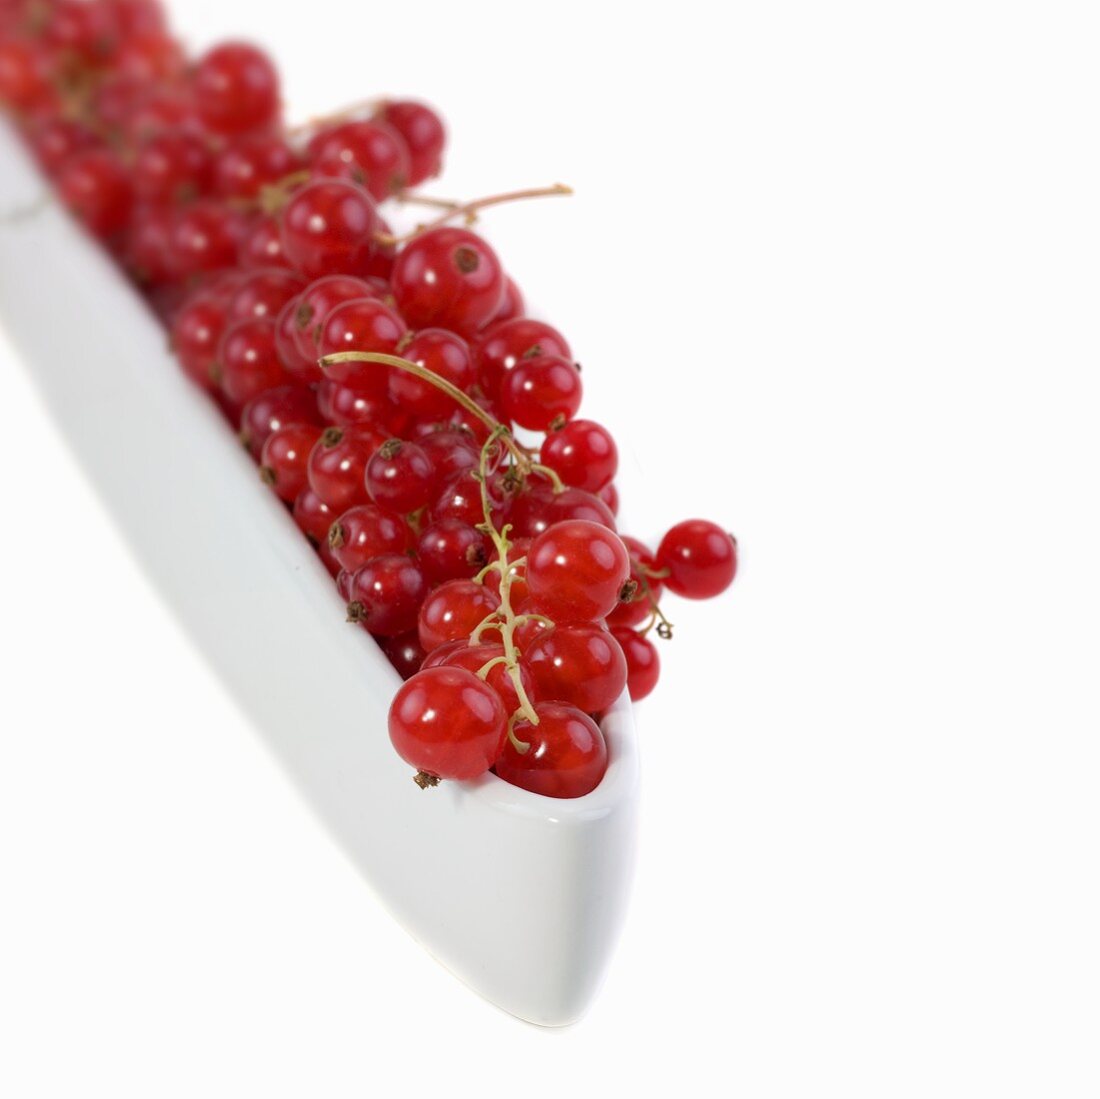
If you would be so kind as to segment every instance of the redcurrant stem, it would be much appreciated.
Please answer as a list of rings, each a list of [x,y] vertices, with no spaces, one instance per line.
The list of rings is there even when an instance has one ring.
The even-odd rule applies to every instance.
[[[286,204],[292,190],[299,185],[307,182],[312,178],[309,170],[301,170],[287,175],[272,183],[264,185],[261,189],[257,201],[259,206],[264,214],[277,214]]]
[[[414,191],[402,190],[394,196],[400,203],[420,205],[453,211],[459,209],[463,203],[457,200],[439,198],[418,194]]]
[[[506,656],[498,656],[488,661],[475,673],[480,679],[485,680],[492,669],[497,666],[508,663]]]
[[[377,352],[345,351],[325,356],[317,361],[323,371],[331,365],[347,362],[363,362],[383,364],[405,371],[435,386],[447,394],[463,408],[479,419],[490,431],[490,441],[500,440],[508,451],[524,478],[533,472],[549,478],[556,494],[564,491],[564,485],[557,473],[550,468],[532,461],[530,455],[512,436],[510,429],[501,423],[463,391],[445,379],[419,364],[395,355]]]
[[[377,98],[371,98],[358,101],[327,115],[317,116],[287,128],[287,135],[293,138],[319,128],[350,120],[358,116],[375,112],[385,102]]]
[[[464,217],[467,224],[472,224],[476,219],[477,212],[489,207],[515,201],[544,197],[572,195],[573,189],[563,184],[557,183],[548,187],[532,188],[502,193],[451,206],[439,217],[417,227],[408,233],[399,236],[387,233],[375,233],[375,240],[385,246],[393,246],[405,243],[428,231],[443,226],[456,217]]]

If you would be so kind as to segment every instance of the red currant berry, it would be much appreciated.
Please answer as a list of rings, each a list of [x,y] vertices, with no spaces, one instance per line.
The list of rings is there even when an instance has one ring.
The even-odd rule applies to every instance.
[[[381,639],[381,647],[387,658],[405,681],[421,669],[426,654],[420,645],[415,631],[392,638]]]
[[[581,489],[567,488],[560,493],[554,493],[548,484],[535,484],[528,487],[513,500],[507,516],[518,536],[535,537],[556,523],[573,519],[597,523],[612,531],[616,530],[615,519],[607,505],[597,497]]]
[[[365,483],[373,502],[392,512],[403,514],[414,512],[428,503],[437,483],[436,471],[427,453],[417,444],[394,438],[386,441],[369,460],[366,469]]]
[[[376,201],[380,202],[403,189],[408,181],[410,170],[409,152],[404,140],[395,129],[382,121],[353,121],[340,124],[321,131],[309,143],[310,164],[315,176],[346,178],[366,188]]]
[[[176,314],[172,324],[170,341],[171,347],[189,377],[207,390],[217,386],[212,371],[221,337],[227,324],[228,304],[221,295],[204,290],[192,296]]]
[[[104,150],[90,149],[73,154],[58,169],[56,185],[63,202],[86,226],[93,234],[102,239],[110,237],[122,230],[129,219],[133,205],[133,194],[128,173],[115,154]]]
[[[504,296],[496,314],[490,320],[489,325],[522,317],[525,311],[525,305],[523,296],[519,288],[512,278],[506,276]]]
[[[252,398],[243,408],[240,419],[239,434],[242,443],[257,460],[269,435],[284,425],[292,423],[320,424],[316,400],[311,391],[301,386],[283,385],[268,390]]]
[[[53,175],[62,164],[73,154],[97,147],[99,142],[92,130],[80,123],[69,119],[47,116],[31,123],[25,135],[28,145],[39,164],[48,175]],[[2,65],[3,44],[0,44],[0,65]],[[4,97],[0,88],[0,102]],[[0,87],[3,79],[0,74]]]
[[[466,472],[454,478],[443,488],[430,508],[430,517],[435,522],[451,519],[456,520],[475,526],[485,521],[484,517],[480,483],[472,476],[472,472]]]
[[[0,104],[18,110],[28,110],[50,101],[53,97],[52,75],[47,56],[40,48],[30,42],[9,38],[0,38]]]
[[[658,568],[655,556],[644,544],[628,536],[619,536],[628,550],[630,561],[630,581],[635,585],[633,597],[626,601],[620,601],[607,617],[609,626],[624,627],[636,626],[650,617],[653,607],[659,598],[663,589],[663,582],[652,575]]]
[[[660,660],[656,647],[645,637],[631,629],[623,627],[615,627],[611,632],[622,648],[627,665],[627,685],[632,701],[639,701],[648,696],[656,685],[660,672]]]
[[[537,636],[523,654],[533,677],[540,698],[558,700],[572,704],[588,714],[601,713],[614,703],[625,689],[627,681],[627,664],[621,646],[611,634],[597,625],[560,625]]]
[[[610,483],[599,490],[597,494],[600,501],[606,505],[613,517],[617,517],[620,505],[619,494],[617,489],[614,483]]]
[[[331,526],[328,532],[328,543],[341,567],[351,575],[373,558],[386,555],[407,553],[412,544],[411,530],[403,519],[383,511],[373,504],[355,506],[342,514]]]
[[[440,666],[420,671],[401,686],[391,705],[388,724],[391,741],[401,758],[417,769],[417,784],[427,786],[440,779],[469,780],[486,773],[498,757],[507,733],[507,714],[498,694],[474,674],[462,668]]]
[[[407,185],[411,187],[439,174],[442,166],[442,154],[445,144],[446,136],[442,121],[432,109],[423,104],[409,101],[393,101],[386,104],[379,113],[379,118],[387,123],[403,138],[409,157]]]
[[[458,429],[447,427],[437,427],[429,432],[418,436],[416,440],[432,460],[438,478],[441,483],[450,481],[458,475],[477,468],[479,463],[479,450],[470,435]]]
[[[298,332],[297,314],[300,304],[300,297],[293,297],[282,306],[275,320],[276,338],[276,346],[283,365],[289,375],[299,382],[309,384],[316,382],[322,375],[315,356],[304,356],[299,349],[297,340]]]
[[[281,138],[264,134],[240,138],[223,148],[215,158],[213,166],[214,189],[219,196],[228,199],[255,199],[264,187],[278,182],[303,167],[298,154]]]
[[[484,392],[494,399],[499,396],[502,383],[506,374],[522,361],[542,355],[551,355],[570,360],[572,352],[564,337],[553,327],[543,322],[522,317],[495,322],[480,336],[476,350],[478,380]]]
[[[232,319],[266,318],[274,320],[286,304],[304,289],[305,284],[302,278],[290,270],[274,268],[258,270],[245,274],[230,301],[229,310]]]
[[[132,278],[145,288],[163,287],[172,280],[173,274],[169,266],[167,251],[174,223],[174,214],[170,207],[154,205],[142,205],[135,208],[131,216],[121,258]]]
[[[388,397],[363,392],[352,387],[342,386],[326,379],[320,383],[317,390],[318,404],[326,421],[339,426],[361,423],[366,423],[376,426],[388,437],[400,434],[407,423],[407,419]]]
[[[307,468],[308,456],[320,433],[320,428],[315,425],[295,423],[283,426],[271,433],[263,445],[261,452],[261,477],[284,502],[292,503],[303,490],[308,487]]]
[[[556,622],[587,621],[604,617],[618,604],[628,583],[630,567],[627,550],[616,534],[597,524],[581,520],[569,520],[554,525],[535,538],[527,557],[526,576],[531,596],[546,615]],[[625,593],[625,599],[634,595],[631,587]]]
[[[320,278],[310,283],[300,296],[295,315],[295,343],[300,354],[306,359],[315,363],[320,354],[319,347],[324,322],[333,310],[344,303],[377,296],[373,286],[363,279],[345,275],[333,275]]]
[[[615,475],[618,465],[618,454],[616,444],[607,429],[590,420],[579,419],[570,422],[546,435],[540,451],[540,463],[554,469],[565,483],[595,493],[608,484]]]
[[[199,137],[184,130],[162,132],[147,139],[137,151],[130,169],[131,182],[138,197],[149,202],[170,203],[185,203],[203,194],[209,187],[211,175],[211,158],[205,142]]]
[[[293,517],[299,528],[314,546],[327,545],[327,535],[336,514],[310,489],[306,487],[295,499],[292,511]]]
[[[338,306],[329,313],[323,324],[318,349],[322,357],[345,351],[357,351],[393,354],[406,332],[404,323],[398,315],[381,301],[371,298],[361,298]],[[346,385],[380,397],[386,395],[392,368],[378,363],[349,361],[333,363],[322,367],[325,377],[341,385]]]
[[[467,230],[450,226],[428,231],[410,241],[397,256],[392,273],[392,288],[400,312],[414,329],[436,325],[462,334],[475,331],[497,311],[504,292],[504,278],[497,255],[482,238]]]
[[[700,599],[717,596],[731,585],[736,574],[738,561],[736,540],[714,523],[694,518],[677,524],[664,536],[657,550],[657,562],[662,570],[669,570],[664,582],[669,590],[685,598]]]
[[[171,36],[159,31],[152,31],[133,36],[121,42],[112,63],[112,71],[129,80],[144,84],[164,83],[171,84],[179,80],[186,71],[187,59],[181,46]]]
[[[508,419],[523,427],[533,430],[547,431],[557,423],[564,423],[573,417],[580,406],[583,389],[579,372],[573,363],[562,357],[550,355],[539,355],[521,361],[506,375],[501,388],[502,407]]]
[[[429,582],[434,585],[454,579],[472,578],[489,563],[491,545],[488,536],[466,523],[456,520],[444,520],[429,525],[420,534],[417,541],[417,557]]]
[[[220,390],[232,407],[238,410],[253,398],[269,389],[286,384],[288,378],[282,366],[275,344],[275,328],[272,321],[264,318],[238,321],[226,329],[219,344],[217,366]]]
[[[536,726],[525,720],[518,721],[513,729],[516,740],[528,746],[522,754],[507,737],[494,767],[498,777],[513,785],[548,797],[563,798],[581,797],[595,789],[602,780],[608,766],[608,751],[601,729],[587,714],[570,705],[552,701],[536,703],[534,709],[540,721]]]
[[[444,329],[428,328],[417,332],[399,352],[402,357],[428,370],[463,391],[469,388],[476,379],[468,345],[462,338]],[[431,419],[449,416],[456,408],[454,398],[436,386],[406,371],[394,370],[389,377],[389,392],[394,401],[416,418]]]
[[[45,41],[60,53],[68,55],[88,65],[97,65],[108,59],[113,48],[114,40],[109,11],[100,4],[86,2],[82,0],[53,0],[43,28]]]
[[[431,651],[422,662],[424,667],[448,666],[464,668],[476,674],[488,663],[505,655],[503,644],[497,643],[480,643],[472,646],[465,638],[442,645]],[[521,703],[513,681],[504,663],[498,663],[483,678],[500,696],[506,710],[510,714],[520,707]],[[535,701],[535,682],[521,659],[517,664],[521,682],[529,701]]]
[[[272,268],[291,269],[291,265],[282,252],[281,232],[278,219],[271,215],[259,215],[245,227],[238,249],[238,262],[241,267],[249,269]]]
[[[279,80],[274,65],[262,51],[246,43],[229,42],[215,47],[200,58],[194,74],[194,94],[199,113],[205,126],[216,134],[237,135],[266,128],[276,121],[279,111]]]
[[[324,430],[310,455],[308,466],[309,485],[319,497],[339,514],[356,505],[367,503],[367,492],[364,479],[367,465],[373,455],[386,440],[386,436],[369,424],[344,427],[329,427]]]
[[[175,220],[169,245],[169,264],[178,277],[183,278],[234,266],[244,226],[242,216],[236,211],[211,201],[201,200],[179,211]]]
[[[458,579],[446,582],[429,594],[420,609],[418,620],[419,639],[426,652],[430,652],[449,641],[467,640],[484,619],[499,608],[499,600],[483,585],[471,580]],[[487,640],[498,640],[499,630],[485,630]]]
[[[283,252],[292,265],[308,278],[314,279],[331,274],[364,274],[375,247],[374,235],[378,228],[378,219],[372,198],[364,189],[348,181],[322,179],[308,184],[293,194],[283,210],[282,229]]]
[[[418,610],[427,592],[427,584],[417,563],[405,555],[392,555],[375,556],[353,574],[350,584],[350,599],[348,603],[348,620],[362,625],[375,636],[389,637],[407,633],[417,625]]]

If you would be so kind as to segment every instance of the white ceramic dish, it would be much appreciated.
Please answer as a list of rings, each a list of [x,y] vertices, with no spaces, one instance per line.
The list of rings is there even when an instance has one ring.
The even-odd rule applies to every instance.
[[[489,775],[476,782],[420,791],[388,742],[385,713],[399,679],[369,636],[343,622],[343,607],[329,577],[279,502],[258,481],[255,468],[213,406],[188,383],[168,353],[164,331],[104,255],[54,202],[41,202],[46,187],[13,135],[0,121],[0,317],[69,442],[144,567],[308,799],[398,920],[438,959],[480,994],[516,1016],[543,1025],[567,1025],[583,1012],[598,988],[626,909],[635,845],[638,765],[630,705],[624,695],[605,719],[611,762],[602,785],[580,800],[549,799],[515,788]]]

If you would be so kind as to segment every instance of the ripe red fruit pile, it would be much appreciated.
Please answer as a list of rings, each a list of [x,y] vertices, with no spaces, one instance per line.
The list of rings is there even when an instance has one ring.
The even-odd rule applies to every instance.
[[[446,134],[435,111],[417,102],[383,101],[293,130],[282,121],[278,73],[265,53],[245,43],[223,43],[192,62],[169,32],[158,0],[0,0],[0,100],[63,201],[115,257],[163,321],[184,371],[215,399],[334,577],[352,622],[371,632],[406,681],[391,704],[390,737],[422,786],[494,772],[510,783],[554,797],[579,797],[599,785],[609,759],[599,720],[626,688],[638,700],[654,689],[660,665],[648,633],[670,634],[657,600],[664,589],[689,598],[712,598],[730,586],[738,564],[734,539],[710,521],[690,520],[671,528],[655,551],[615,530],[617,447],[607,428],[578,416],[583,386],[567,340],[554,327],[525,316],[522,295],[484,239],[446,223],[472,211],[458,206],[406,238],[393,236],[378,206],[439,173]],[[521,444],[513,428],[546,434],[537,448]]]

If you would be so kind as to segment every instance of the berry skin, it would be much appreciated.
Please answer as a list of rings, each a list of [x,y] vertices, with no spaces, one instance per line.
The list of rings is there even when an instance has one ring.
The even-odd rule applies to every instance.
[[[604,617],[616,607],[624,595],[629,598],[634,590],[627,587],[630,569],[628,552],[618,536],[600,525],[582,520],[569,520],[552,526],[534,539],[527,556],[526,577],[531,596],[544,613],[555,622],[584,622]]]
[[[32,43],[11,38],[0,40],[0,105],[11,107],[17,110],[28,110],[50,100],[53,94],[51,75],[45,54]]]
[[[272,321],[261,317],[237,322],[226,329],[219,344],[217,366],[220,390],[233,408],[240,410],[249,401],[265,391],[285,384],[288,380],[278,355],[275,340],[275,327]]]
[[[429,328],[418,331],[400,353],[402,357],[430,371],[464,391],[472,385],[476,377],[468,344],[460,337],[444,329]],[[446,417],[453,413],[456,406],[453,398],[436,386],[406,371],[395,370],[389,376],[389,392],[392,399],[417,419],[432,419]]]
[[[342,386],[326,379],[317,388],[318,404],[326,421],[338,426],[346,426],[359,423],[368,423],[381,429],[387,437],[400,434],[406,423],[406,418],[387,396],[380,397],[346,386]]]
[[[416,440],[432,460],[440,483],[448,482],[459,475],[477,468],[479,460],[479,452],[471,437],[461,430],[450,428],[440,428],[418,436]]]
[[[140,199],[151,202],[170,203],[181,203],[202,195],[208,188],[211,176],[211,159],[205,142],[195,135],[183,130],[162,132],[149,138],[138,150],[131,165],[130,176],[134,191]]]
[[[525,311],[525,302],[521,291],[512,278],[506,276],[504,297],[497,312],[488,324],[491,325],[499,322],[521,318]]]
[[[230,300],[229,311],[232,319],[267,318],[274,321],[284,306],[304,289],[305,284],[301,277],[286,269],[275,268],[258,270],[248,273],[242,278]]]
[[[378,218],[371,195],[357,185],[343,180],[321,179],[306,185],[292,195],[283,211],[281,235],[283,253],[294,268],[310,279],[332,274],[365,274],[375,247],[374,235],[378,228]]]
[[[526,318],[514,318],[509,320],[495,321],[480,335],[476,349],[476,360],[479,383],[485,393],[494,399],[498,398],[505,375],[521,361],[541,355],[554,355],[570,360],[572,354],[568,343],[558,330],[543,322]]]
[[[200,386],[209,390],[216,388],[212,370],[220,340],[227,324],[228,310],[227,302],[217,294],[202,290],[188,300],[176,314],[171,327],[171,346],[187,375]]]
[[[393,354],[406,332],[404,322],[396,313],[382,302],[373,298],[360,298],[337,306],[328,314],[321,331],[318,349],[322,357],[347,350]],[[381,397],[387,394],[391,367],[376,363],[350,361],[333,363],[322,368],[326,379]]]
[[[399,514],[409,514],[427,505],[437,484],[435,467],[426,452],[417,444],[394,438],[386,441],[369,460],[366,469],[365,484],[371,498],[378,506]]]
[[[274,65],[262,51],[245,43],[230,42],[215,47],[200,58],[195,70],[193,81],[195,102],[203,124],[213,133],[230,136],[239,135],[266,128],[276,121],[279,113],[279,80]]]
[[[252,398],[242,409],[239,425],[239,437],[242,443],[258,461],[263,446],[270,434],[289,423],[320,424],[315,396],[307,388],[291,385],[283,385],[266,391]]]
[[[498,777],[511,784],[544,796],[559,798],[577,798],[589,793],[599,785],[607,769],[608,751],[602,732],[592,718],[575,707],[555,701],[535,703],[534,709],[539,718],[538,726],[521,719],[513,729],[517,740],[528,745],[527,750],[521,754],[507,737],[495,765]]]
[[[471,646],[466,639],[459,639],[439,646],[427,655],[423,662],[423,667],[450,666],[464,668],[476,674],[485,664],[504,655],[504,646],[498,643],[481,643]],[[485,682],[499,694],[509,715],[520,707],[520,699],[504,663],[493,666],[485,678]],[[529,701],[534,701],[536,695],[535,682],[521,659],[518,663],[520,678]]]
[[[302,162],[297,153],[282,139],[267,135],[254,135],[241,138],[227,145],[217,155],[213,164],[213,182],[215,193],[225,199],[254,199],[259,195],[263,187],[277,182],[301,168]]]
[[[363,279],[347,275],[332,275],[317,279],[310,283],[301,294],[294,315],[295,346],[303,358],[315,364],[320,355],[320,343],[324,322],[335,308],[345,303],[363,298],[377,297],[377,293],[370,283]]]
[[[471,472],[467,471],[451,479],[439,493],[429,511],[430,518],[435,522],[451,519],[458,520],[473,526],[484,522],[484,517],[479,483],[474,479]]]
[[[407,322],[414,328],[436,326],[462,334],[473,333],[496,313],[504,292],[504,277],[497,255],[482,238],[463,228],[445,227],[428,231],[410,241],[398,255],[393,267],[392,286],[398,309]]]
[[[38,163],[48,175],[53,175],[64,161],[72,154],[96,147],[100,143],[91,130],[79,122],[63,118],[45,117],[30,124],[24,136]],[[0,90],[0,102],[4,95]],[[0,55],[3,48],[0,44]]]
[[[349,586],[348,621],[360,624],[375,636],[390,637],[410,632],[417,624],[418,609],[427,592],[427,584],[417,563],[404,555],[391,554],[374,557],[352,574]]]
[[[474,674],[462,668],[439,666],[420,671],[402,685],[391,704],[388,723],[391,741],[401,758],[418,770],[418,784],[427,785],[434,779],[470,780],[484,774],[498,758],[507,733],[507,714],[498,694]]]
[[[210,200],[201,200],[181,210],[175,219],[169,243],[169,264],[175,275],[181,279],[234,266],[244,225],[241,214]]]
[[[327,550],[327,534],[336,515],[311,489],[306,487],[295,499],[292,511],[293,517],[299,528],[316,548],[323,546]]]
[[[320,427],[308,424],[288,424],[274,431],[266,440],[261,451],[261,477],[283,501],[291,504],[303,490],[308,487],[307,470],[308,456],[320,433]]]
[[[656,685],[660,672],[660,659],[656,648],[648,639],[631,629],[622,627],[614,627],[611,632],[622,648],[627,665],[627,685],[632,701],[637,702],[648,696]]]
[[[590,420],[579,419],[570,422],[546,435],[540,451],[540,463],[554,469],[565,483],[596,494],[611,481],[618,469],[618,454],[616,444],[607,429]]]
[[[331,526],[328,532],[328,543],[341,567],[351,575],[373,558],[391,554],[405,554],[412,546],[411,530],[402,518],[387,513],[371,503],[354,507],[342,514]]]
[[[589,624],[575,624],[555,627],[536,636],[524,651],[524,657],[534,679],[539,697],[566,702],[589,714],[601,713],[613,704],[626,688],[628,671],[626,659],[619,643],[610,633],[598,626]]]
[[[379,113],[379,118],[395,130],[403,139],[409,158],[407,185],[411,187],[439,174],[442,166],[442,155],[446,139],[443,123],[435,112],[424,104],[408,101],[393,101],[386,104]]]
[[[308,470],[309,483],[315,494],[339,515],[353,506],[367,503],[367,492],[364,480],[367,465],[375,451],[385,442],[386,437],[371,425],[363,424],[345,428],[329,427],[321,434],[309,457]]]
[[[491,543],[488,536],[467,523],[451,519],[430,524],[420,534],[417,540],[417,557],[430,583],[436,585],[451,580],[472,578],[486,566],[490,558]]]
[[[621,539],[626,547],[630,558],[630,579],[636,586],[632,599],[620,601],[606,618],[610,627],[632,627],[640,624],[650,617],[654,603],[659,599],[663,589],[663,581],[651,575],[658,567],[655,556],[642,542],[621,534]]]
[[[388,659],[405,681],[421,669],[425,656],[415,631],[395,637],[381,640],[382,649]]]
[[[506,416],[520,426],[536,431],[549,431],[555,424],[569,421],[580,407],[583,390],[580,375],[575,364],[564,358],[553,355],[539,355],[520,361],[504,378],[501,388],[501,403]]]
[[[279,221],[273,215],[260,215],[248,223],[245,228],[238,247],[238,263],[244,269],[270,268],[291,269],[291,265],[283,254]]]
[[[669,574],[663,581],[669,590],[680,596],[693,599],[711,598],[726,590],[732,583],[737,571],[737,542],[732,536],[710,521],[694,519],[679,523],[667,532],[657,549],[657,563],[661,570],[667,569]]]
[[[128,173],[114,154],[105,150],[91,149],[73,154],[58,170],[56,185],[63,202],[85,225],[93,234],[102,239],[109,238],[124,228],[130,216],[133,204],[133,194]]]
[[[599,490],[597,494],[600,501],[606,505],[613,517],[617,517],[620,503],[618,491],[614,483],[610,483]]]
[[[311,167],[316,176],[345,178],[366,188],[376,202],[380,202],[403,189],[410,175],[410,158],[406,142],[393,127],[382,121],[352,121],[333,126],[316,135],[309,143]]]
[[[483,585],[470,580],[457,579],[446,582],[429,594],[420,609],[418,620],[419,640],[427,653],[448,642],[467,639],[483,620],[499,608],[499,599]],[[497,630],[485,631],[490,640],[497,636]]]

